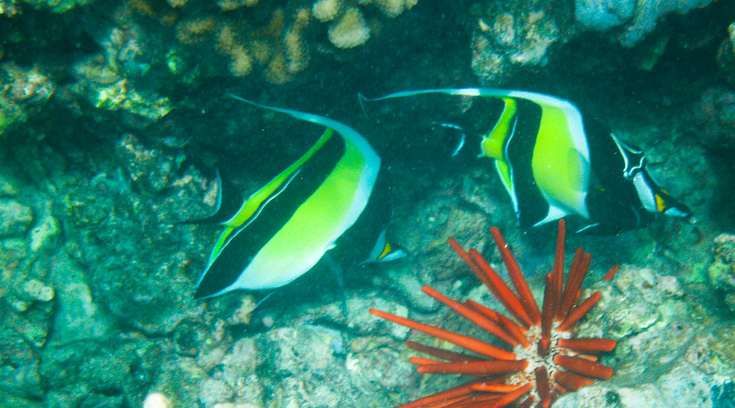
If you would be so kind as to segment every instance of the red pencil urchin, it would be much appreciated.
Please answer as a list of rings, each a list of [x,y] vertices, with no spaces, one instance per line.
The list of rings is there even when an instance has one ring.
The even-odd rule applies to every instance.
[[[555,259],[552,272],[547,274],[543,305],[539,308],[515,259],[498,229],[493,227],[491,232],[515,289],[515,293],[476,250],[465,251],[457,242],[450,238],[449,243],[502,304],[515,321],[503,314],[470,300],[460,303],[445,296],[429,286],[424,286],[423,291],[508,345],[511,350],[495,346],[484,341],[370,308],[372,314],[452,343],[475,354],[468,354],[451,351],[407,341],[407,346],[434,358],[414,357],[410,359],[420,373],[463,374],[473,376],[477,379],[447,390],[402,405],[397,408],[447,408],[498,407],[513,406],[522,408],[551,406],[559,394],[589,385],[597,379],[610,379],[613,369],[600,363],[597,354],[612,351],[616,345],[616,340],[601,338],[573,338],[574,326],[594,305],[600,298],[599,291],[580,302],[581,285],[589,269],[591,256],[580,248],[576,252],[564,283],[564,256],[565,222],[560,220]],[[618,268],[616,264],[602,279],[611,280]]]

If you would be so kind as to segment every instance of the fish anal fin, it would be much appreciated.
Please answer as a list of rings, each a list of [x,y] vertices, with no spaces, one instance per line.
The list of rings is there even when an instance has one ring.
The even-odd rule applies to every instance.
[[[533,225],[533,227],[537,227],[545,224],[550,222],[558,220],[570,214],[567,210],[555,205],[550,205],[549,210],[545,218]]]

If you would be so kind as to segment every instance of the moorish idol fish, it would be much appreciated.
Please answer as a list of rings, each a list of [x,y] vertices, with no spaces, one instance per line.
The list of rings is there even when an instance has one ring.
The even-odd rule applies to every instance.
[[[226,197],[220,181],[220,193],[214,214],[204,220],[219,223],[225,227],[215,244],[205,268],[197,284],[196,297],[203,298],[216,296],[238,289],[258,290],[278,288],[291,282],[311,269],[325,256],[334,256],[336,262],[351,266],[363,262],[395,259],[403,254],[401,250],[394,250],[387,241],[385,231],[391,215],[390,203],[379,175],[381,161],[379,156],[360,134],[346,125],[328,118],[312,114],[262,105],[231,95],[236,99],[267,110],[283,113],[300,120],[320,125],[326,128],[314,145],[292,164],[244,200]]]
[[[478,88],[460,89],[435,89],[399,92],[373,99],[361,97],[361,101],[373,101],[427,94],[441,94],[480,97],[494,101],[497,119],[494,124],[477,132],[482,136],[481,147],[482,155],[493,159],[501,180],[510,197],[521,227],[525,229],[557,220],[568,215],[576,215],[585,220],[582,230],[604,234],[611,234],[643,226],[649,223],[659,214],[686,218],[693,221],[692,212],[682,203],[672,197],[656,183],[647,169],[648,159],[643,151],[627,143],[596,121],[583,119],[580,110],[570,102],[553,96],[524,91]]]

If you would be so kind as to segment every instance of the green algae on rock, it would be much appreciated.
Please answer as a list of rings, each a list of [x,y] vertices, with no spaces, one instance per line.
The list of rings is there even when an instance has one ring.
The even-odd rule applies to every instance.
[[[91,4],[95,0],[18,0],[22,3],[25,3],[37,9],[46,10],[56,13],[63,13],[71,10],[76,7],[79,7]]]
[[[8,198],[0,198],[0,238],[23,236],[31,227],[34,220],[32,208],[23,204],[16,199]]]
[[[139,115],[152,121],[157,121],[166,115],[171,111],[172,107],[168,98],[164,97],[155,96],[148,98],[135,90],[130,88],[127,80],[121,80],[109,86],[99,88],[96,93],[94,103],[95,107],[113,111],[120,110],[124,110]]]
[[[723,295],[725,303],[731,311],[735,312],[735,234],[721,234],[714,238],[714,260],[707,269],[707,272],[711,285]]]

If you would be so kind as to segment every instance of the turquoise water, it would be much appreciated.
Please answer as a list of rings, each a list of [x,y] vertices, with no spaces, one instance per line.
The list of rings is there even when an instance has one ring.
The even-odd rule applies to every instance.
[[[731,198],[735,120],[735,6],[732,1],[688,3],[684,13],[663,13],[674,2],[659,2],[659,12],[626,2],[586,2],[616,10],[616,16],[582,15],[571,1],[355,1],[351,0],[58,2],[0,1],[0,269],[2,273],[0,327],[0,407],[394,407],[469,380],[455,375],[421,375],[407,359],[424,355],[405,346],[404,339],[461,352],[446,342],[380,319],[367,312],[374,308],[511,348],[421,292],[427,284],[458,301],[472,300],[507,313],[445,241],[451,237],[483,254],[507,282],[506,269],[488,231],[498,226],[518,260],[537,303],[542,304],[545,274],[552,271],[557,223],[521,229],[511,199],[490,157],[481,157],[481,144],[503,113],[497,102],[461,96],[427,95],[361,103],[358,94],[371,99],[400,91],[441,88],[498,88],[543,93],[574,102],[587,121],[595,121],[647,154],[647,171],[666,192],[689,207],[697,221],[661,215],[642,227],[611,234],[575,234],[589,222],[579,215],[568,216],[566,266],[580,246],[593,257],[582,300],[599,289],[602,298],[579,324],[575,337],[608,337],[618,344],[599,361],[615,370],[612,377],[557,399],[553,407],[733,407],[733,313],[735,309],[735,207]],[[235,291],[207,299],[195,299],[196,287],[223,227],[211,224],[178,224],[214,213],[223,184],[232,188],[237,206],[301,157],[321,135],[325,127],[236,101],[228,93],[270,106],[316,114],[340,122],[362,136],[381,159],[376,190],[390,210],[387,239],[407,256],[388,262],[355,263],[366,258],[384,224],[372,211],[333,248],[322,248],[335,262],[321,261],[286,286]],[[300,229],[278,253],[287,259],[344,215],[337,211],[316,227]],[[613,190],[603,174],[587,174],[596,191]],[[279,214],[258,220],[274,231],[290,217]],[[610,283],[601,278],[616,263],[622,268]],[[307,181],[305,170],[294,177],[288,189]]]

